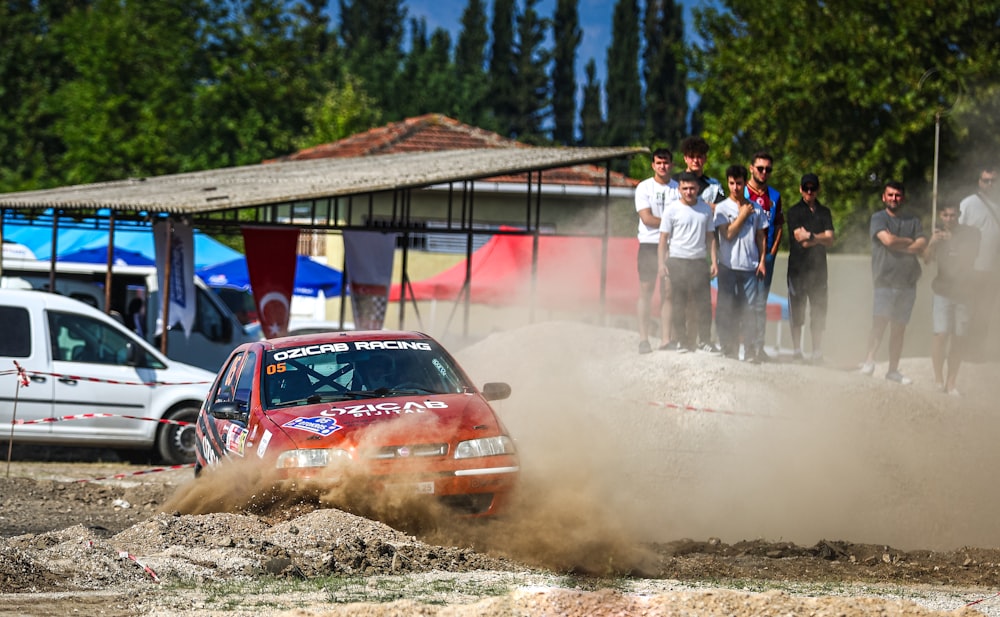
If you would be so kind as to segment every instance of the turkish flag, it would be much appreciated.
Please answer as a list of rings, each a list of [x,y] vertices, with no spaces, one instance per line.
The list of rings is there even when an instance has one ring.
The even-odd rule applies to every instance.
[[[265,338],[281,337],[287,333],[290,314],[290,305],[293,292],[297,261],[297,242],[299,233],[298,229],[251,227],[245,226],[241,228],[245,244],[247,267],[258,315]]]

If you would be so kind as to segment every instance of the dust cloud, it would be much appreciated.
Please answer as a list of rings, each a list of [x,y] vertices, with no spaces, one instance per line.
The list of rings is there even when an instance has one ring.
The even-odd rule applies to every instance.
[[[655,571],[650,544],[690,538],[698,539],[787,541],[810,546],[824,539],[887,545],[903,550],[950,550],[965,546],[1000,546],[1000,529],[993,523],[1000,498],[991,485],[1000,454],[993,442],[1000,429],[1000,418],[993,408],[1000,372],[994,363],[964,366],[962,399],[935,392],[928,358],[904,358],[902,369],[916,381],[908,388],[838,368],[779,363],[751,365],[704,353],[636,355],[634,332],[567,322],[548,322],[494,334],[455,354],[476,382],[505,381],[513,386],[511,398],[493,404],[519,446],[523,480],[510,509],[503,516],[487,521],[457,517],[429,501],[372,489],[366,477],[351,477],[340,470],[313,482],[277,483],[265,470],[249,465],[229,465],[202,473],[202,478],[179,491],[164,509],[192,513],[224,511],[277,515],[300,507],[335,507],[379,520],[434,544],[462,546],[552,569],[603,575]]]

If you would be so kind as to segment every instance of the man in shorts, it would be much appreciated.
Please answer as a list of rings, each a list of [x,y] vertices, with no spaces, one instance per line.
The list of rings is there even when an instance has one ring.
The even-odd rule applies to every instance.
[[[657,253],[660,234],[659,229],[664,207],[677,200],[679,196],[677,181],[671,180],[672,152],[664,147],[653,151],[651,165],[654,175],[638,184],[635,193],[635,207],[639,217],[638,230],[639,246],[637,260],[640,289],[637,307],[639,342],[638,350],[640,354],[651,353],[648,331],[651,317],[652,296],[658,279]],[[670,342],[671,304],[669,279],[660,279],[660,312],[661,348]]]
[[[977,279],[974,267],[980,244],[980,230],[975,227],[959,224],[960,208],[953,203],[942,207],[939,212],[939,223],[923,253],[926,263],[936,262],[938,267],[937,275],[932,282],[933,298],[933,322],[932,361],[937,388],[954,396],[959,395],[956,385],[958,371],[967,348],[972,304],[976,289]],[[946,355],[948,367],[946,377],[944,371]]]
[[[872,270],[874,287],[873,320],[868,342],[868,355],[860,370],[862,374],[873,375],[875,366],[875,358],[887,325],[890,329],[889,342],[889,363],[886,379],[906,386],[913,381],[898,371],[907,323],[910,318],[916,295],[916,284],[921,274],[918,258],[928,244],[919,217],[902,212],[905,191],[902,183],[890,180],[884,187],[882,197],[885,208],[873,214],[870,223],[870,234],[872,245]]]

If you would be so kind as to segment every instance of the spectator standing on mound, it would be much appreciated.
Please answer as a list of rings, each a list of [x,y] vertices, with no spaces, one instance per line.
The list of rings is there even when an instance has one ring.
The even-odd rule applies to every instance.
[[[679,198],[678,183],[671,179],[672,153],[666,147],[653,151],[651,165],[654,175],[638,184],[635,193],[635,207],[639,217],[638,230],[639,247],[637,257],[637,265],[640,287],[637,309],[639,341],[638,350],[640,354],[650,353],[651,348],[648,338],[653,293],[659,277],[660,287],[660,313],[661,347],[666,346],[670,339],[671,305],[669,279],[658,276],[657,254],[660,235],[660,223],[664,208]]]
[[[735,165],[728,168],[726,172],[730,197],[716,205],[714,216],[719,245],[718,286],[718,298],[716,312],[716,323],[723,354],[730,358],[738,358],[741,339],[750,342],[754,339],[755,323],[752,311],[757,291],[757,279],[764,274],[764,245],[766,237],[767,217],[756,205],[745,198],[744,190],[747,179],[747,172],[744,166]],[[756,360],[748,345],[746,357],[750,360]]]
[[[890,329],[889,342],[889,364],[886,379],[906,386],[913,381],[899,372],[899,365],[906,329],[915,300],[917,282],[921,274],[921,269],[917,256],[922,254],[927,242],[919,217],[903,212],[904,185],[896,181],[888,181],[884,187],[882,198],[885,208],[873,214],[870,223],[870,235],[872,244],[873,306],[873,321],[869,337],[867,357],[860,370],[865,375],[873,375],[875,358],[887,325]]]
[[[672,304],[672,335],[674,339],[668,347],[680,351],[693,351],[695,347],[694,333],[688,334],[688,322],[698,324],[700,319],[711,319],[711,313],[704,314],[698,309],[711,294],[711,280],[717,273],[717,247],[715,239],[715,226],[711,207],[700,198],[697,175],[686,172],[680,176],[679,187],[681,198],[665,208],[661,222],[658,258],[661,278],[670,277]]]
[[[804,360],[802,348],[802,335],[808,305],[812,350],[812,362],[819,363],[823,362],[822,339],[825,328],[828,302],[828,274],[826,252],[834,243],[834,230],[831,211],[819,202],[818,195],[820,188],[819,178],[814,174],[808,173],[802,176],[800,183],[801,201],[788,210],[786,219],[790,238],[787,277],[788,296],[790,312],[790,324],[793,346],[793,358],[798,361]]]
[[[757,361],[767,361],[771,359],[764,351],[766,332],[766,308],[774,270],[774,262],[782,236],[782,227],[784,223],[780,193],[767,183],[773,171],[773,158],[767,151],[758,151],[751,158],[751,178],[745,189],[745,197],[758,205],[768,215],[768,230],[765,246],[765,260],[766,270],[764,276],[760,278],[755,307],[756,333],[754,344],[754,351]]]
[[[993,164],[984,164],[978,168],[977,192],[965,198],[960,205],[961,212],[959,223],[977,228],[980,232],[980,242],[978,254],[974,266],[977,294],[971,307],[969,349],[969,359],[984,360],[995,360],[995,357],[985,358],[985,347],[989,326],[993,316],[998,289],[1000,289],[1000,206],[996,198],[997,176],[997,166]]]
[[[698,191],[701,198],[714,210],[717,204],[726,199],[725,193],[719,181],[705,174],[705,168],[710,147],[707,141],[699,136],[689,136],[682,140],[680,147],[686,165],[685,172],[692,173],[697,177],[699,185]],[[699,323],[698,337],[699,341],[698,349],[717,353],[723,350],[712,342],[711,333],[712,319],[702,319]],[[708,297],[707,304],[695,308],[698,312],[712,316],[711,296]],[[674,180],[679,181],[680,173],[674,175]]]
[[[933,324],[932,361],[937,388],[954,396],[959,395],[956,385],[958,371],[967,347],[972,304],[976,289],[977,278],[973,268],[980,246],[980,233],[977,228],[957,223],[960,217],[958,205],[944,205],[939,212],[939,223],[924,251],[924,258],[927,263],[937,262],[937,274],[932,282],[933,298]],[[945,357],[948,365],[946,377],[944,371]]]

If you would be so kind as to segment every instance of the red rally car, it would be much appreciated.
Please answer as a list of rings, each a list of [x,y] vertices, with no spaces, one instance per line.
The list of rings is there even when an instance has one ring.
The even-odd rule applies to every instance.
[[[434,339],[417,332],[370,331],[366,332],[333,332],[258,341],[241,345],[233,351],[217,377],[198,415],[196,473],[229,458],[255,458],[274,469],[280,478],[315,478],[323,481],[358,475],[369,480],[374,490],[390,487],[416,495],[432,495],[463,514],[488,517],[503,509],[519,479],[520,468],[514,442],[488,402],[509,397],[511,388],[505,383],[486,383],[479,392],[455,361]]]

